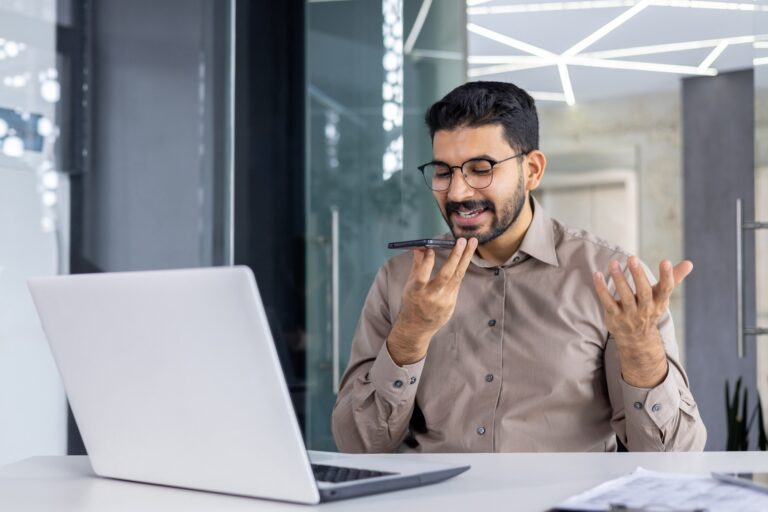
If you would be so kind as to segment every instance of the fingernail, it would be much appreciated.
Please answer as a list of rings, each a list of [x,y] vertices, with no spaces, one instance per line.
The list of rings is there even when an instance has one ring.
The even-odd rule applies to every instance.
[[[465,247],[467,242],[465,238],[459,238],[456,243],[456,245],[460,248],[461,248]]]
[[[609,264],[609,269],[613,272],[619,272],[620,270],[620,266],[618,262],[614,260],[612,260]]]
[[[638,267],[638,261],[636,257],[633,256],[629,258],[629,264],[632,269],[633,267],[633,269]]]

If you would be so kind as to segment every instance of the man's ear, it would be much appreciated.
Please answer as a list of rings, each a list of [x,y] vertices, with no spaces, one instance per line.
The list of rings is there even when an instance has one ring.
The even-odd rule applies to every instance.
[[[534,150],[527,154],[523,167],[523,170],[526,190],[530,191],[535,189],[539,186],[544,174],[547,162],[546,157],[542,151]]]

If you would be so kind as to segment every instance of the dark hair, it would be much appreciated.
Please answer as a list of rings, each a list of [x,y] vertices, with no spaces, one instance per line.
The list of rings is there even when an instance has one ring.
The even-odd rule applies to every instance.
[[[450,130],[461,127],[476,127],[493,124],[501,124],[504,128],[505,137],[512,148],[526,153],[538,148],[538,118],[534,100],[527,92],[511,83],[486,81],[475,81],[466,83],[454,89],[428,109],[425,117],[432,139],[438,130]]]

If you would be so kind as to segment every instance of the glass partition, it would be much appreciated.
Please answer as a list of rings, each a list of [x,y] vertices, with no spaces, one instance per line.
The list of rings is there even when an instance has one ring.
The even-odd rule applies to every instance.
[[[56,48],[57,0],[39,0],[32,2],[0,2],[0,465],[33,455],[46,454],[64,454],[66,450],[66,404],[56,369],[26,286],[27,277],[67,273],[69,234],[69,180],[63,172],[55,150],[61,128],[56,108],[61,96]]]
[[[311,449],[336,449],[330,431],[330,418],[340,377],[348,361],[352,337],[364,299],[379,267],[391,254],[385,246],[389,241],[433,235],[443,231],[442,221],[415,166],[431,158],[431,145],[422,119],[427,106],[464,80],[463,3],[456,0],[436,2],[407,0],[308,2],[308,84],[306,196],[307,225],[306,439]]]

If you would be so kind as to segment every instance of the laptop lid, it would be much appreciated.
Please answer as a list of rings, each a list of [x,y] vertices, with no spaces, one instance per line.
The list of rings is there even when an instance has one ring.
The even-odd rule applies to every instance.
[[[306,503],[319,503],[319,496],[253,274],[246,266],[180,270],[72,275],[29,279],[29,286],[95,472],[101,476],[242,495]]]

